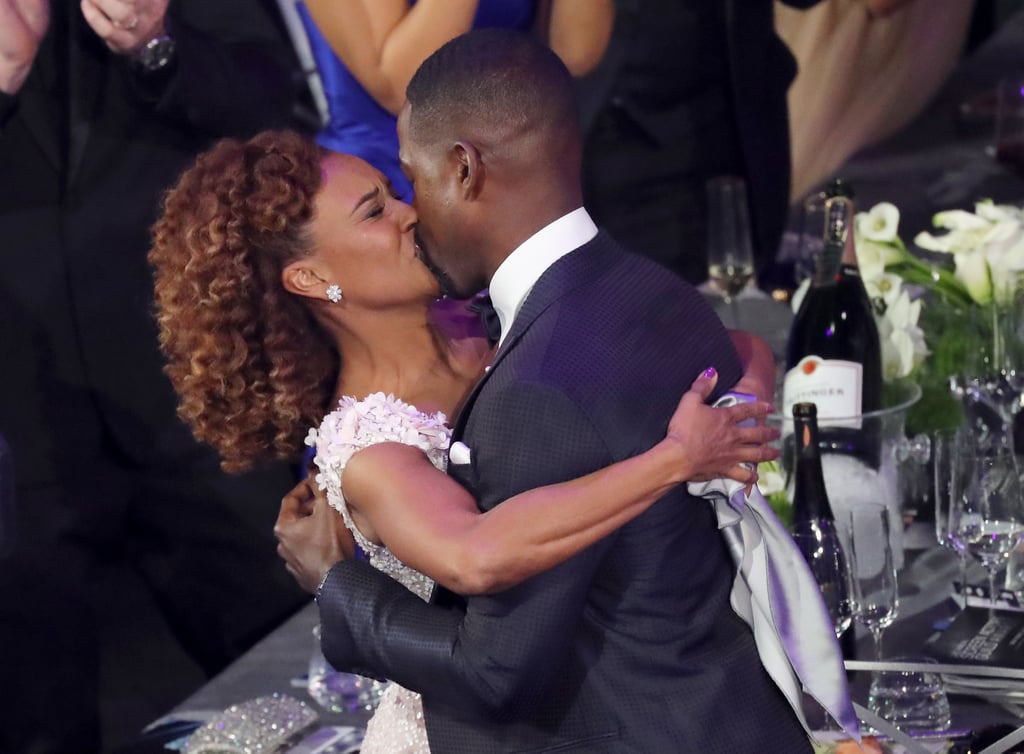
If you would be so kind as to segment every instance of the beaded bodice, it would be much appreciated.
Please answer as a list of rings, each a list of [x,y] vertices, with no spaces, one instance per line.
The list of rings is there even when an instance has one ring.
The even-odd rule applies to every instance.
[[[376,393],[361,400],[347,396],[339,402],[339,407],[324,417],[319,428],[311,431],[305,442],[316,447],[314,460],[319,470],[315,481],[326,491],[328,502],[340,512],[346,525],[373,567],[388,575],[425,600],[429,598],[434,585],[432,580],[402,563],[387,547],[369,541],[353,522],[342,489],[341,481],[344,468],[354,453],[374,443],[394,441],[419,447],[439,470],[445,471],[450,433],[442,413],[428,415],[390,395]]]

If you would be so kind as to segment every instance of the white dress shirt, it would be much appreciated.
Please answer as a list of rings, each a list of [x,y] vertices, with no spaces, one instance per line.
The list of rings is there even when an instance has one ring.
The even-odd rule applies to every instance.
[[[535,233],[514,250],[502,263],[493,275],[489,288],[489,293],[501,326],[501,333],[498,345],[503,343],[522,304],[541,275],[555,262],[563,256],[593,239],[598,232],[598,228],[584,208],[580,207],[559,218]]]

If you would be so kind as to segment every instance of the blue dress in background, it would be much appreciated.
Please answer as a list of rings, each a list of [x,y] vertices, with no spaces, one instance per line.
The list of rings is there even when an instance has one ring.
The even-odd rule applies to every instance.
[[[306,30],[328,103],[329,121],[316,138],[320,145],[337,152],[352,154],[362,158],[383,172],[390,180],[395,191],[406,201],[412,200],[412,188],[399,167],[396,117],[378,104],[349,71],[320,32],[303,2],[297,2],[297,7]],[[473,24],[473,29],[501,27],[526,30],[532,27],[536,0],[481,0]]]

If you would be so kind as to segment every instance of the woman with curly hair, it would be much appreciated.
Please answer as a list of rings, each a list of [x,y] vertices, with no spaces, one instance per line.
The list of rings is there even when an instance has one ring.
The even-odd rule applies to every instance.
[[[644,454],[573,481],[523,493],[481,515],[469,493],[443,473],[448,437],[445,425],[486,364],[491,349],[478,332],[467,336],[467,320],[456,308],[438,306],[439,284],[420,257],[414,236],[415,209],[395,198],[384,175],[356,157],[322,151],[311,139],[291,132],[264,132],[246,142],[225,139],[200,157],[167,194],[149,257],[155,272],[160,343],[168,359],[167,371],[180,397],[180,413],[198,438],[218,449],[226,470],[243,470],[258,459],[300,459],[309,428],[317,427],[319,480],[338,516],[320,498],[309,508],[342,553],[351,547],[345,524],[375,564],[426,599],[434,580],[458,593],[489,593],[516,584],[572,556],[646,509],[671,487],[687,479],[732,478],[751,483],[756,476],[744,465],[776,457],[767,445],[778,433],[763,426],[740,427],[740,421],[763,418],[771,409],[765,402],[714,410],[704,404],[717,378],[710,368],[683,398],[665,440]],[[341,475],[351,455],[366,444],[393,440],[405,455],[402,484],[417,491],[416,495],[341,494]],[[376,716],[363,751],[407,751],[427,750],[415,695],[394,686]],[[417,745],[402,749],[388,736],[397,729],[411,731]]]

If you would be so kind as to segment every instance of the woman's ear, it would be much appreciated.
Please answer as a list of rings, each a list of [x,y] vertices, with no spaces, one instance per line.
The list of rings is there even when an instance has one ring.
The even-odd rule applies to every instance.
[[[288,265],[281,271],[281,282],[286,291],[301,296],[319,299],[325,299],[325,290],[327,283],[309,263],[308,260],[299,260]]]

